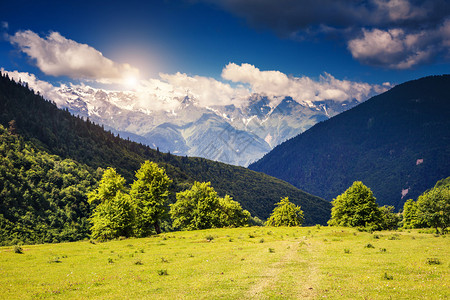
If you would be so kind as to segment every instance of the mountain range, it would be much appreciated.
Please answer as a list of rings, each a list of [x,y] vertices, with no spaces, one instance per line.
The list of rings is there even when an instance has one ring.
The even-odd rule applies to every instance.
[[[325,120],[358,104],[358,100],[344,101],[325,100],[313,102],[309,101],[297,101],[289,97],[279,97],[274,99],[260,94],[254,94],[244,101],[244,106],[228,105],[201,106],[193,96],[187,95],[183,98],[166,99],[178,102],[175,109],[165,110],[154,108],[150,105],[145,108],[138,107],[139,100],[133,91],[108,91],[83,85],[79,86],[62,86],[55,89],[53,100],[60,108],[67,109],[73,114],[88,118],[125,138],[148,145],[154,149],[182,156],[200,157],[235,165],[246,166],[260,158],[277,145],[303,132],[318,122]]]
[[[305,132],[279,145],[257,162],[251,164],[248,168],[285,180],[297,187],[330,201],[343,192],[355,181],[361,181],[372,189],[379,205],[393,205],[399,211],[407,199],[416,198],[437,181],[450,175],[450,75],[428,77],[404,83],[366,101],[351,109],[315,125]]]

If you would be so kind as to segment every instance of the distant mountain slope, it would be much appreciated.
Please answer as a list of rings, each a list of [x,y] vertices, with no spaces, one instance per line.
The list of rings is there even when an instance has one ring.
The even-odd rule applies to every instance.
[[[307,131],[278,146],[260,160],[249,166],[250,169],[263,172],[289,182],[297,187],[329,200],[340,194],[356,180],[361,180],[373,190],[379,204],[390,204],[399,209],[408,198],[415,198],[440,179],[450,176],[450,75],[423,78],[399,85],[384,93],[374,97],[348,111],[316,125]]]
[[[321,101],[297,101],[290,97],[279,96],[272,99],[264,95],[253,94],[244,100],[235,104],[204,106],[193,96],[187,94],[183,97],[170,97],[165,100],[178,104],[169,109],[162,109],[152,103],[142,106],[140,96],[134,91],[110,91],[84,86],[64,86],[54,87],[51,94],[58,107],[63,109],[67,108],[71,113],[103,125],[115,133],[129,138],[134,141],[148,145],[154,149],[158,148],[162,151],[182,156],[186,155],[200,157],[236,165],[246,166],[260,158],[275,146],[304,131],[318,122],[329,118],[358,104],[359,100],[336,101],[332,99]],[[374,90],[369,94],[375,94]]]
[[[306,193],[285,182],[269,176],[240,167],[236,167],[199,158],[181,157],[159,152],[141,144],[122,139],[87,120],[72,116],[67,110],[60,110],[52,103],[35,94],[27,88],[10,80],[5,76],[0,76],[0,123],[7,128],[10,121],[15,120],[18,133],[48,153],[58,155],[64,158],[70,158],[94,168],[111,166],[117,169],[130,183],[133,179],[135,172],[143,161],[147,159],[156,162],[165,168],[174,182],[172,189],[172,201],[175,192],[185,189],[195,181],[211,181],[212,186],[222,195],[229,194],[254,216],[264,219],[268,217],[274,207],[274,203],[278,202],[281,197],[288,196],[292,202],[302,206],[305,213],[305,224],[324,224],[328,220],[330,211],[330,204],[319,198]]]

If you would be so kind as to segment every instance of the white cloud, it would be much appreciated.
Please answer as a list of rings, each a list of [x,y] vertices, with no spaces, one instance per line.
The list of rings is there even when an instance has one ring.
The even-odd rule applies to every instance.
[[[450,52],[450,18],[437,29],[422,30],[414,32],[407,32],[400,28],[385,30],[376,29],[368,30],[363,30],[363,36],[349,41],[348,47],[354,58],[366,64],[386,67],[394,69],[408,69],[417,65],[425,63],[436,57],[440,52],[447,56]]]
[[[1,28],[4,29],[8,29],[9,27],[9,26],[8,22],[4,21],[2,21],[1,24]]]
[[[185,73],[178,73],[170,75],[171,74],[160,74],[161,79],[172,85],[178,95],[187,95],[191,96],[197,100],[201,106],[222,105],[238,104],[242,99],[250,94],[249,90],[239,86],[237,87],[233,87],[229,84],[221,82],[211,78],[200,76],[189,76]]]
[[[355,99],[359,101],[365,100],[372,95],[381,91],[385,91],[387,87],[345,80],[338,80],[330,74],[326,73],[320,77],[317,82],[308,77],[290,77],[283,73],[278,71],[262,71],[250,64],[245,64],[238,65],[230,62],[222,71],[222,78],[235,82],[249,84],[252,92],[264,94],[271,97],[282,96],[289,96],[298,101],[315,101],[330,100],[343,101]]]
[[[1,73],[5,73],[12,79],[17,82],[21,81],[27,83],[30,88],[39,93],[47,99],[53,101],[58,104],[63,104],[66,102],[66,98],[62,96],[58,93],[57,88],[50,83],[37,79],[35,75],[27,72],[10,71],[6,71],[1,67]],[[65,87],[63,85],[59,87]]]
[[[33,59],[41,71],[48,75],[57,76],[67,76],[74,79],[92,80],[104,83],[123,83],[123,80],[132,76],[136,77],[139,73],[138,69],[134,68],[127,64],[119,64],[103,56],[103,54],[89,45],[78,43],[72,40],[67,39],[57,32],[50,33],[46,38],[42,38],[34,32],[29,30],[25,31],[19,31],[9,38],[10,42],[15,45],[23,52]]]
[[[201,76],[190,76],[184,73],[166,74],[161,73],[159,79],[140,80],[132,91],[127,91],[127,97],[114,97],[115,91],[102,91],[113,96],[107,98],[115,105],[128,110],[138,110],[146,112],[163,110],[168,111],[176,109],[180,104],[182,99],[187,96],[193,98],[200,107],[216,106],[223,106],[233,104],[238,107],[245,106],[253,93],[269,96],[274,105],[288,95],[298,102],[310,102],[325,100],[343,101],[356,99],[362,102],[371,96],[385,91],[392,86],[388,83],[381,85],[372,85],[365,83],[337,79],[327,72],[316,81],[308,77],[290,77],[280,71],[262,71],[250,64],[238,65],[230,62],[222,71],[222,79],[231,81],[236,84],[219,81],[215,79]],[[47,82],[39,80],[32,74],[15,71],[7,72],[9,76],[17,81],[27,82],[30,87],[42,94],[45,98],[56,102],[59,106],[64,107],[71,94],[66,92],[68,88],[79,90],[88,94],[89,90],[98,90],[84,84],[80,85],[70,84],[70,86],[61,85],[57,87]]]

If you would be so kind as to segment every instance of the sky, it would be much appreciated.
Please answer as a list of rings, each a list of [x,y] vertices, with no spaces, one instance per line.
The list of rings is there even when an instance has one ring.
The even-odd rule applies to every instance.
[[[129,89],[151,91],[167,91],[161,97],[192,93],[207,104],[214,98],[217,103],[228,104],[240,96],[255,92],[273,95],[295,94],[298,99],[315,101],[333,97],[339,100],[357,99],[362,100],[393,85],[426,76],[450,73],[450,0],[362,0],[358,1],[338,0],[224,0],[83,1],[64,1],[0,0],[0,69],[32,78],[37,86],[48,82],[53,87],[69,84],[87,85],[109,89]]]

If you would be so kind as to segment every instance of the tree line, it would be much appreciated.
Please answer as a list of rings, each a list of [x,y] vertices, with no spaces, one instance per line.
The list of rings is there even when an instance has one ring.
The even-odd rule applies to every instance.
[[[88,194],[88,202],[94,206],[92,215],[89,219],[92,225],[91,230],[93,239],[106,240],[121,237],[143,237],[154,233],[161,234],[161,224],[170,216],[172,229],[193,230],[227,227],[241,227],[263,222],[252,217],[250,213],[228,195],[220,198],[209,182],[195,182],[190,189],[176,193],[176,202],[167,206],[169,198],[169,187],[172,181],[167,175],[164,169],[153,162],[145,161],[136,173],[135,180],[127,190],[125,186],[125,179],[112,168],[108,168],[104,172],[97,188]],[[303,212],[300,207],[292,203],[285,196],[277,206],[266,223],[271,226],[300,226],[303,221]]]
[[[329,225],[334,226],[361,227],[370,230],[392,230],[400,227],[407,228],[421,228],[430,227],[435,228],[436,232],[446,233],[447,229],[450,225],[450,177],[438,182],[435,187],[425,192],[415,201],[411,199],[405,202],[402,213],[394,213],[394,206],[386,206],[378,207],[374,196],[371,190],[361,182],[357,181],[342,194],[335,198],[332,202],[331,218],[328,222]]]

